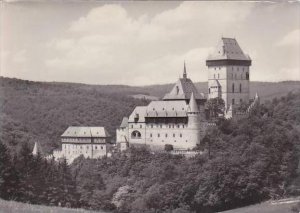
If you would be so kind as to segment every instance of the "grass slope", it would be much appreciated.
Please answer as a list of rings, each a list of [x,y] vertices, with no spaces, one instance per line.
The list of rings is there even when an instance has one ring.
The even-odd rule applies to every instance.
[[[299,198],[291,198],[293,199],[288,199],[288,201],[282,201],[272,202],[270,201],[259,204],[249,206],[241,208],[230,210],[222,212],[223,213],[292,213],[292,208],[297,205],[300,201]]]
[[[90,211],[82,209],[76,209],[57,207],[51,207],[47,206],[35,205],[23,203],[12,201],[5,201],[0,199],[0,212],[3,213],[52,213],[56,212],[63,213],[90,213],[97,212],[95,211]],[[106,213],[103,211],[97,211],[99,213]]]

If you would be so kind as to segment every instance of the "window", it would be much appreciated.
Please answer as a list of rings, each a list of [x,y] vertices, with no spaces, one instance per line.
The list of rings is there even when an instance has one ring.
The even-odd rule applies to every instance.
[[[240,94],[242,91],[242,85],[240,83],[240,89],[239,87],[240,90]]]
[[[151,124],[151,128],[153,128],[153,124]]]
[[[235,99],[232,99],[232,105],[236,104],[235,103]]]
[[[232,93],[234,93],[235,88],[233,87],[235,87],[233,82],[232,87]]]
[[[209,95],[211,92],[210,91],[210,87],[209,90]]]
[[[97,146],[95,146],[95,149],[97,149]]]
[[[160,137],[160,134],[158,132],[158,137]]]
[[[240,103],[244,102],[242,101],[244,100],[240,99]]]
[[[165,135],[166,139],[168,136],[167,132]]]
[[[176,86],[176,94],[179,94],[179,88],[180,87]]]
[[[131,125],[131,128],[133,128],[133,125]]]
[[[152,133],[150,133],[150,137],[152,137]]]
[[[180,125],[177,125],[177,128],[180,128]]]
[[[246,80],[249,80],[249,74],[250,73],[246,72]]]
[[[241,74],[241,79],[243,79],[243,74]]]
[[[182,134],[180,132],[180,137],[182,137]]]
[[[237,71],[239,71],[239,67],[237,67]]]
[[[219,72],[218,74],[218,80],[219,78]]]
[[[142,125],[140,125],[140,128],[142,128]]]
[[[160,125],[160,128],[162,128],[162,125]]]
[[[173,134],[173,137],[175,137],[175,134]]]
[[[219,67],[219,71],[221,68],[222,67]]]
[[[103,146],[101,146],[101,149],[103,149]]]
[[[233,72],[231,75],[231,79],[233,79]]]
[[[214,75],[214,80],[215,78],[215,73]]]
[[[138,131],[136,130],[131,133],[131,138],[136,139],[142,138],[141,137],[141,133]]]

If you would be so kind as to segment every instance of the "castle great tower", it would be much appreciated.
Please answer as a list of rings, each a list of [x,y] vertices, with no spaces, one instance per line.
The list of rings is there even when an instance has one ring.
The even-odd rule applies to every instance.
[[[234,106],[244,102],[248,104],[249,102],[249,80],[250,74],[249,69],[251,65],[251,58],[246,54],[242,50],[237,42],[235,38],[221,38],[213,53],[207,58],[206,63],[208,67],[208,99],[214,98],[218,97],[223,99],[225,103],[225,108],[228,109],[230,105]]]

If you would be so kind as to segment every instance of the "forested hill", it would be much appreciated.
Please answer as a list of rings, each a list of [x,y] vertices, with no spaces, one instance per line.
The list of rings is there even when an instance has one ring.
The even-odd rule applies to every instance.
[[[136,87],[120,85],[91,85],[72,83],[38,82],[0,77],[0,138],[10,147],[19,147],[23,142],[28,141],[32,144],[36,141],[40,142],[45,152],[49,152],[60,145],[59,137],[67,127],[71,125],[98,126],[105,126],[113,137],[115,136],[115,130],[120,123],[123,116],[128,116],[137,105],[146,105],[146,101],[134,99],[130,95],[141,94],[145,94],[153,96],[161,97],[170,90],[173,84],[147,86],[141,87]],[[295,91],[300,89],[300,82],[294,81],[274,83],[251,82],[251,96],[258,92],[263,100],[284,95],[291,91]],[[201,82],[195,84],[200,91],[205,93],[207,89],[207,83]]]
[[[40,142],[44,152],[49,152],[60,146],[60,135],[64,132],[67,127],[72,125],[76,126],[80,125],[87,126],[105,126],[111,135],[115,136],[115,130],[120,124],[123,116],[128,116],[132,111],[136,105],[146,105],[145,101],[132,98],[128,95],[134,93],[125,86],[89,86],[80,84],[58,83],[46,83],[26,81],[14,79],[0,78],[0,89],[1,93],[0,98],[0,126],[0,139],[11,148],[14,147],[20,148],[21,144],[27,141],[32,145],[36,141]]]

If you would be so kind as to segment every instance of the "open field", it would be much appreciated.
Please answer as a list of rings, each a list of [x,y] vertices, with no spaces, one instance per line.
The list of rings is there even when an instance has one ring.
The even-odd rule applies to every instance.
[[[298,205],[296,204],[300,202],[300,198],[295,198],[291,199],[287,199],[274,202],[272,202],[270,201],[259,204],[249,206],[241,208],[230,210],[222,212],[223,213],[292,213],[292,207]]]
[[[0,200],[0,213],[91,213],[95,212],[102,213],[106,213],[103,211],[91,211],[80,209],[76,209],[57,207],[53,207],[37,205],[28,204],[12,201],[8,201]]]

